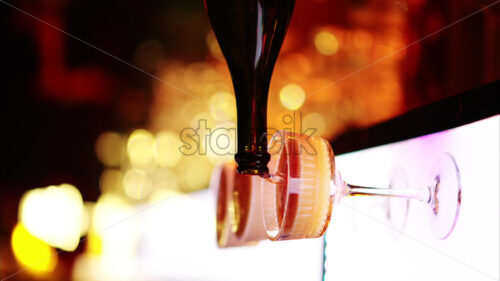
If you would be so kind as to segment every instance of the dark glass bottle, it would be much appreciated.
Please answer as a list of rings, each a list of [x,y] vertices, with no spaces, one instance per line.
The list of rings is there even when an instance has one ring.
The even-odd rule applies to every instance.
[[[270,155],[267,151],[267,106],[269,85],[274,67],[277,58],[290,21],[296,0],[205,0],[205,5],[213,30],[229,68],[231,75],[236,98],[237,110],[237,133],[238,151],[235,157],[239,173],[249,174],[268,175],[267,165],[270,159]]]

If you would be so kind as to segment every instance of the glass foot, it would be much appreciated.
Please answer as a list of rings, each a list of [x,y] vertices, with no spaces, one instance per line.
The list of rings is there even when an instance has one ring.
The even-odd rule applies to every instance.
[[[448,153],[444,153],[434,165],[431,172],[428,187],[430,194],[430,199],[428,203],[431,207],[431,221],[430,221],[432,230],[435,236],[440,239],[445,239],[451,234],[457,222],[460,210],[461,202],[461,181],[459,169],[453,156]]]

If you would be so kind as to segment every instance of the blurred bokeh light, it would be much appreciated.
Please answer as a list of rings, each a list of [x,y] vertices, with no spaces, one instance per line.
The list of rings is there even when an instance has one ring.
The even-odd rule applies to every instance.
[[[137,169],[129,169],[125,174],[123,178],[123,186],[125,190],[126,195],[131,198],[137,200],[145,199],[151,192],[151,184],[145,172]]]
[[[218,121],[222,121],[235,120],[236,118],[236,104],[235,100],[234,95],[226,92],[217,92],[210,98],[209,103],[210,111],[214,119]]]
[[[19,263],[28,270],[36,274],[52,272],[56,267],[58,260],[57,254],[55,250],[47,244],[30,233],[22,223],[18,223],[15,227],[12,233],[11,243],[13,252]]]
[[[30,233],[52,246],[68,251],[74,251],[79,243],[82,228],[84,212],[82,197],[78,189],[71,185],[67,184],[34,189],[26,193],[21,200],[19,210],[19,219]]]
[[[103,132],[98,138],[96,142],[96,152],[97,156],[102,163],[107,166],[113,167],[118,166],[122,163],[125,150],[125,144],[122,136],[115,132]]]
[[[322,31],[318,33],[317,33],[314,38],[314,45],[318,51],[321,54],[326,56],[335,54],[338,51],[339,47],[339,43],[336,37],[331,33],[327,31]]]
[[[159,133],[156,137],[155,150],[155,157],[158,165],[166,167],[173,167],[178,163],[182,156],[180,149],[182,143],[180,139],[178,134],[172,131],[164,131]]]
[[[304,90],[299,85],[295,84],[289,84],[287,85],[281,89],[280,94],[280,100],[282,105],[286,108],[290,110],[296,110],[300,108],[303,104],[306,98],[306,96]]]
[[[142,129],[138,129],[133,131],[129,137],[127,144],[127,151],[130,161],[131,165],[135,167],[142,167],[146,166],[152,162],[154,158],[155,152],[154,154],[155,139],[153,135],[149,131]]]

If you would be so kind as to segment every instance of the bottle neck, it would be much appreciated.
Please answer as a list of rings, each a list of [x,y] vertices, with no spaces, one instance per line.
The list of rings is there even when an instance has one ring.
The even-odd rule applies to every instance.
[[[244,83],[248,81],[241,79],[233,79],[236,96],[237,112],[237,131],[238,153],[234,156],[238,166],[238,172],[243,174],[266,175],[269,173],[267,165],[270,160],[270,155],[267,150],[267,110],[268,88],[270,76],[262,76],[258,78],[267,80],[256,83]]]

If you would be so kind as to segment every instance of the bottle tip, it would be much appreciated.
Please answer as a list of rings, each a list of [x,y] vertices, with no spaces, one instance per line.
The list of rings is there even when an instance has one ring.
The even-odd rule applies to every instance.
[[[261,153],[245,152],[240,152],[235,155],[235,160],[238,165],[237,169],[238,173],[243,174],[256,175],[265,176],[269,175],[269,170],[267,166],[270,160],[270,154],[266,152]]]

